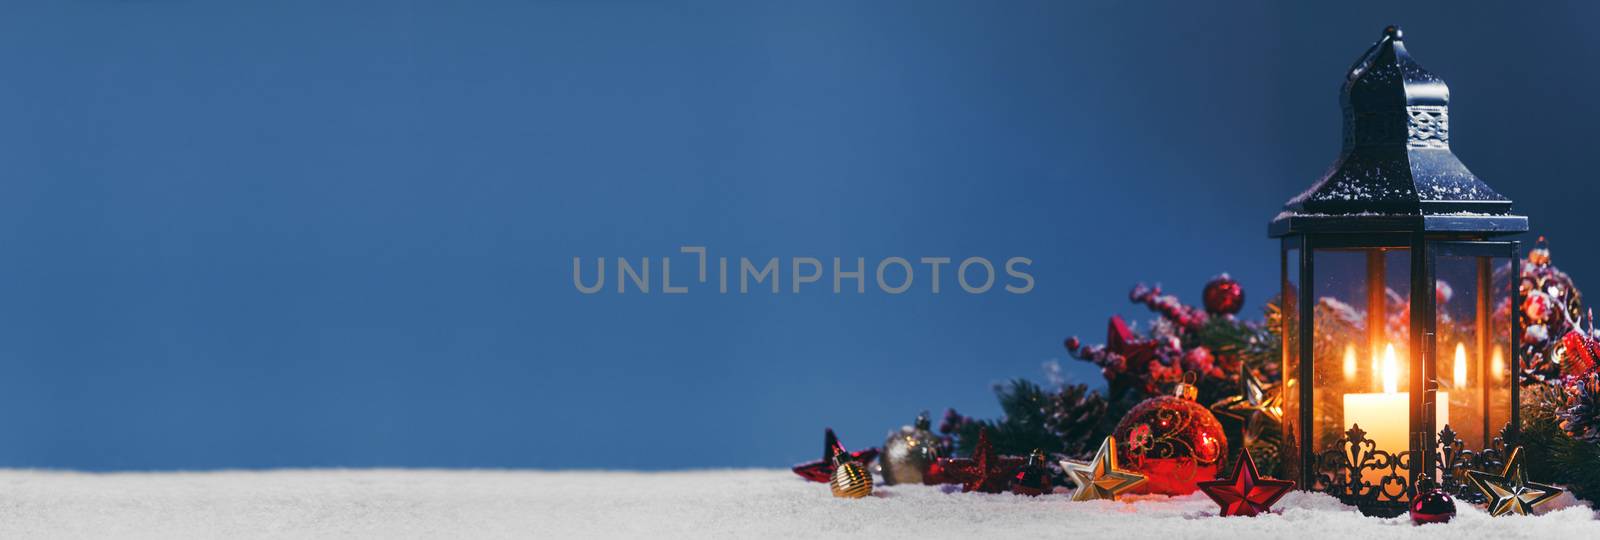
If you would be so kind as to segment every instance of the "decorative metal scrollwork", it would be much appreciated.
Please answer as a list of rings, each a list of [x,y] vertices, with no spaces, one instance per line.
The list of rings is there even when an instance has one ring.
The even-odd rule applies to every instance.
[[[1413,148],[1448,148],[1449,136],[1448,108],[1441,106],[1408,106],[1407,110],[1408,116],[1408,129],[1407,146]]]
[[[1437,460],[1440,487],[1460,500],[1474,504],[1480,504],[1486,501],[1484,494],[1473,486],[1466,476],[1467,470],[1498,471],[1503,468],[1507,450],[1505,441],[1507,432],[1510,428],[1509,422],[1502,429],[1500,435],[1493,438],[1488,448],[1475,451],[1466,448],[1464,444],[1448,424],[1439,432]]]
[[[1414,491],[1409,474],[1413,465],[1413,452],[1390,453],[1377,449],[1375,444],[1358,425],[1354,425],[1316,457],[1313,490],[1330,494],[1347,503],[1378,514],[1401,512]],[[1468,449],[1455,431],[1447,425],[1439,432],[1435,454],[1439,487],[1461,500],[1475,504],[1483,502],[1483,494],[1473,487],[1466,475],[1467,470],[1501,470],[1507,455],[1506,438],[1511,426],[1507,424],[1498,436],[1492,439],[1488,448],[1477,450]],[[1375,477],[1372,472],[1383,473]]]
[[[1366,432],[1354,424],[1342,438],[1338,439],[1318,456],[1313,489],[1333,495],[1348,503],[1365,506],[1400,504],[1407,500],[1410,489],[1409,474],[1411,467],[1411,452],[1393,454],[1376,448],[1376,443],[1365,437]],[[1373,482],[1366,478],[1368,470],[1384,473]]]

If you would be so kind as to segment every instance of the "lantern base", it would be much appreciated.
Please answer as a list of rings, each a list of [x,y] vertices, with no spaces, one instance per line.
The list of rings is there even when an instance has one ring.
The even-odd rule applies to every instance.
[[[1345,435],[1328,446],[1315,460],[1316,472],[1306,484],[1309,490],[1332,495],[1343,503],[1358,508],[1363,515],[1375,517],[1397,517],[1409,512],[1409,503],[1417,492],[1432,488],[1433,477],[1411,474],[1414,452],[1403,452],[1393,455],[1375,448],[1375,442],[1365,438],[1365,432],[1353,426]],[[1447,494],[1470,504],[1482,502],[1482,495],[1472,484],[1458,480],[1469,470],[1496,470],[1503,465],[1506,453],[1506,439],[1515,433],[1513,426],[1508,423],[1486,448],[1469,451],[1448,424],[1439,432],[1435,454],[1442,483],[1439,487]],[[1430,486],[1420,490],[1413,482]],[[1382,478],[1372,478],[1369,473],[1381,474]]]

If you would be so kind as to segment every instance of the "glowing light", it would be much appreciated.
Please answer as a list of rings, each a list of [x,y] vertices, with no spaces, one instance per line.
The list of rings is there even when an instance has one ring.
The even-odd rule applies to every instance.
[[[1356,372],[1356,354],[1353,345],[1347,345],[1344,352],[1343,365],[1343,369],[1344,375],[1347,381],[1354,380]]]
[[[1399,367],[1394,346],[1388,343],[1384,352],[1384,356],[1382,360],[1382,380],[1384,393],[1389,394],[1393,394],[1398,393]]]
[[[1496,348],[1492,353],[1491,366],[1491,370],[1496,381],[1502,380],[1504,376],[1504,372],[1505,368],[1503,355],[1500,349]]]
[[[1401,377],[1401,365],[1393,345],[1388,343],[1382,355],[1380,377],[1384,393],[1348,393],[1343,396],[1344,424],[1348,427],[1357,425],[1367,433],[1366,437],[1374,443],[1376,449],[1393,454],[1407,450],[1409,438],[1409,421],[1410,393],[1399,391],[1399,381]],[[1449,424],[1449,392],[1438,391],[1434,402],[1436,423],[1441,426]],[[1362,480],[1378,486],[1381,482],[1384,471],[1366,470],[1361,473]]]
[[[1465,388],[1467,384],[1467,363],[1466,350],[1463,343],[1458,342],[1455,352],[1453,372],[1454,388]]]

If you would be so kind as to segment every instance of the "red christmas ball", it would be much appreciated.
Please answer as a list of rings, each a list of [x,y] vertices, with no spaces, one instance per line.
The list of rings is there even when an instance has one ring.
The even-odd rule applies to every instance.
[[[1544,292],[1536,290],[1532,290],[1525,299],[1522,308],[1525,315],[1533,324],[1540,324],[1548,320],[1554,309],[1552,298]]]
[[[1410,503],[1409,513],[1413,522],[1418,525],[1430,523],[1447,523],[1456,515],[1456,509],[1454,499],[1442,489],[1434,488],[1422,492]]]
[[[1212,315],[1230,315],[1235,314],[1242,310],[1244,303],[1244,293],[1241,285],[1225,273],[1210,280],[1205,286],[1203,292],[1203,300],[1206,311]]]
[[[1197,482],[1214,479],[1228,454],[1228,444],[1222,426],[1209,410],[1192,399],[1192,387],[1180,384],[1179,395],[1154,397],[1138,404],[1119,422],[1114,431],[1118,446],[1119,457],[1123,467],[1147,476],[1147,482],[1132,492],[1180,495],[1192,493],[1198,489]]]

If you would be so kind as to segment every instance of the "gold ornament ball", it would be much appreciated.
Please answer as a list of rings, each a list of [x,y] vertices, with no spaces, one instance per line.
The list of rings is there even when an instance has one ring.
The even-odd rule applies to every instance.
[[[871,494],[873,486],[872,476],[865,466],[854,460],[841,460],[836,458],[836,466],[830,484],[833,496],[843,498],[862,498]]]

